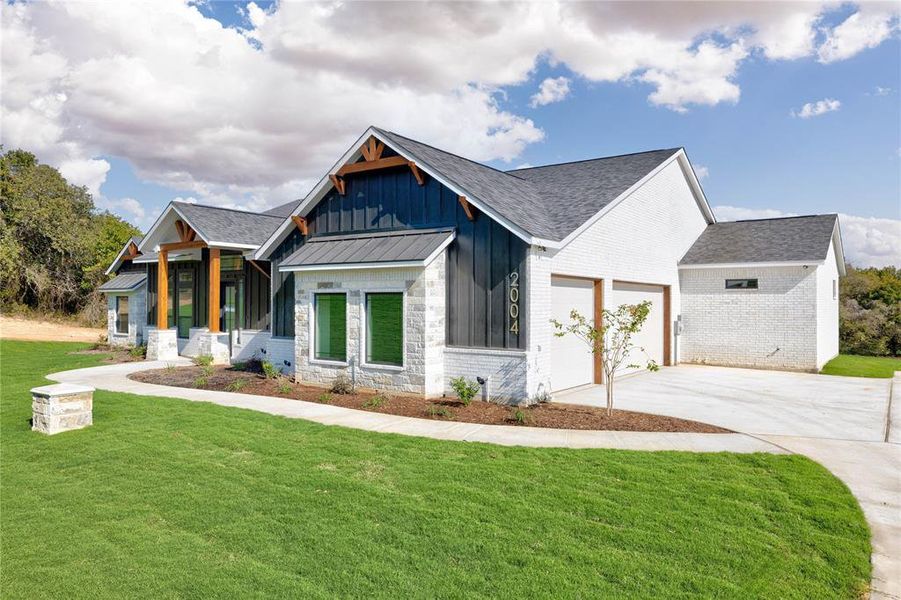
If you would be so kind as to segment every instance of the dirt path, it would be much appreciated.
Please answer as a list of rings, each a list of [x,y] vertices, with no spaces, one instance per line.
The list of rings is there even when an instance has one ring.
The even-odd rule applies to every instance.
[[[35,341],[70,341],[95,342],[106,332],[102,329],[87,328],[59,322],[37,321],[14,317],[0,316],[0,338]]]

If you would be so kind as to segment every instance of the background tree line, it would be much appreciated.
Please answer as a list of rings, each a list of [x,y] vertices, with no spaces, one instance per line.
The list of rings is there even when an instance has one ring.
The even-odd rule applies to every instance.
[[[840,280],[840,349],[842,353],[884,356],[901,356],[901,268],[893,267],[857,269],[847,265],[847,275]]]
[[[95,288],[108,279],[103,273],[129,238],[140,233],[135,227],[116,216],[96,209],[92,197],[85,187],[70,185],[55,168],[40,163],[33,154],[20,150],[11,150],[0,155],[0,307],[6,312],[28,310],[39,312],[80,316],[83,321],[98,325],[105,322],[105,302]]]

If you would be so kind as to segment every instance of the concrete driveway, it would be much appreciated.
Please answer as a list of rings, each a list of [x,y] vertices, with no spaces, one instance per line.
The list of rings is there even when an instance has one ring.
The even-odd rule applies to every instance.
[[[823,375],[688,365],[681,365],[617,380],[615,388],[616,407],[702,421],[751,435],[816,460],[844,481],[860,503],[872,531],[873,557],[872,599],[901,600],[901,376],[894,380],[827,376]],[[605,395],[603,386],[592,386],[556,395],[554,401],[605,406]]]

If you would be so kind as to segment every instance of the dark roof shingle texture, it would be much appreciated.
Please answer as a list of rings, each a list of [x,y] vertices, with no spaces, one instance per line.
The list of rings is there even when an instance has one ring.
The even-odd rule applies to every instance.
[[[284,220],[283,217],[181,202],[172,202],[177,208],[198,231],[203,238],[210,241],[259,246],[269,237]]]
[[[378,264],[413,261],[422,261],[427,258],[455,233],[453,229],[441,229],[439,230],[410,230],[380,233],[371,233],[352,235],[314,237],[287,258],[281,265],[282,267],[315,266],[350,264]]]
[[[827,256],[837,218],[835,214],[729,222],[721,222],[709,225],[681,260],[680,265],[696,264],[823,261]]]

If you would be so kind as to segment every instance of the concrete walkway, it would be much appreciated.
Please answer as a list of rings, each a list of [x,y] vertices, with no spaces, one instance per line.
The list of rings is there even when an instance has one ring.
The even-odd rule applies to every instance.
[[[622,449],[633,450],[670,450],[704,452],[726,451],[740,453],[761,452],[788,453],[777,445],[743,434],[719,434],[589,431],[447,422],[370,412],[323,404],[264,396],[154,385],[130,380],[126,375],[143,370],[163,368],[168,364],[179,365],[191,364],[185,358],[174,361],[149,361],[119,364],[68,371],[47,375],[53,381],[90,385],[98,389],[152,396],[171,397],[248,409],[291,418],[299,418],[327,425],[338,425],[357,429],[457,441],[482,442],[513,446]]]

